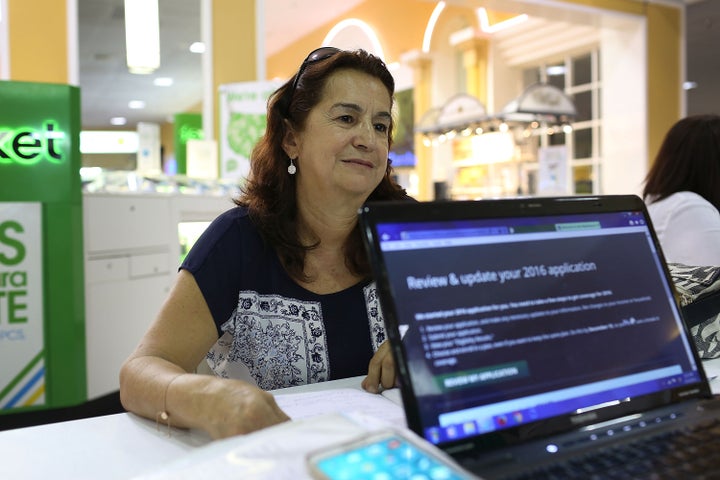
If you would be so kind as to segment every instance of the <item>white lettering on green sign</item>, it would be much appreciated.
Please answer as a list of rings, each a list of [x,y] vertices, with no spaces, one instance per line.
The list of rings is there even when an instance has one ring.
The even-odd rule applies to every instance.
[[[0,252],[0,265],[9,266],[17,265],[23,261],[25,257],[26,251],[24,244],[18,239],[13,237],[12,232],[23,234],[24,230],[21,224],[15,221],[5,221],[0,224]]]
[[[182,143],[186,143],[189,139],[203,139],[204,135],[202,129],[198,128],[188,125],[181,125],[179,132],[180,139]]]
[[[27,271],[6,271],[0,270],[0,324],[5,323],[13,324],[22,323],[27,323],[28,319],[26,312],[27,308]],[[5,221],[0,224],[0,266],[12,266],[20,264],[26,256],[26,249],[24,244],[18,239],[14,237],[12,233],[24,233],[23,227],[17,221]]]

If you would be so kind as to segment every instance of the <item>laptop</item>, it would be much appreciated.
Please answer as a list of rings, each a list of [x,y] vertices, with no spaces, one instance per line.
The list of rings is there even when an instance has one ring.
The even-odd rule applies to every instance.
[[[592,477],[588,460],[609,475],[616,467],[602,461],[618,448],[649,448],[661,451],[658,460],[652,460],[646,450],[625,453],[625,465],[633,464],[638,474],[619,474],[625,478],[641,478],[651,472],[673,472],[670,460],[681,445],[658,441],[675,437],[677,429],[695,429],[691,424],[714,425],[712,460],[720,446],[720,404],[712,399],[712,392],[675,296],[674,288],[643,200],[633,195],[459,201],[367,203],[358,213],[399,378],[399,386],[409,428],[456,459],[462,465],[483,478],[542,478],[548,471],[557,478]],[[720,471],[717,459],[714,466],[692,468]]]

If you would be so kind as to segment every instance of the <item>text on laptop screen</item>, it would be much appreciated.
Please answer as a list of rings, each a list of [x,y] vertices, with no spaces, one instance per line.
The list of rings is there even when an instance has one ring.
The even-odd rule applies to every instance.
[[[681,322],[653,246],[651,235],[641,212],[612,213],[435,222],[379,223],[376,230],[391,286],[413,388],[419,402],[425,438],[437,444],[573,412],[578,413],[700,379],[689,345],[679,333]]]

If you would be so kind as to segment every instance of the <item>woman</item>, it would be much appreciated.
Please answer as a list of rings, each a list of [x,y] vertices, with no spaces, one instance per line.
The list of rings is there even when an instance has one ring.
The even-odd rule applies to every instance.
[[[384,328],[357,221],[357,210],[368,200],[408,199],[404,190],[393,182],[388,154],[392,136],[393,79],[382,60],[361,50],[351,52],[323,46],[310,54],[295,75],[269,98],[266,133],[252,152],[251,174],[236,207],[218,217],[197,242],[182,265],[173,288],[156,319],[120,371],[120,397],[126,410],[176,426],[205,429],[214,439],[249,432],[288,420],[267,390],[368,373],[362,384],[369,392],[394,385],[395,375],[389,347],[384,341]],[[191,374],[205,357],[216,376]]]
[[[696,266],[720,266],[720,115],[700,115],[682,118],[668,131],[652,167],[647,176],[643,194],[667,262]]]

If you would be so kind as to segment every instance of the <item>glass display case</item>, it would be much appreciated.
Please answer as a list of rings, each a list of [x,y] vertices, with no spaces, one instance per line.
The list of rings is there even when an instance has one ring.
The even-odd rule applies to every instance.
[[[169,176],[161,174],[155,175],[147,175],[127,170],[112,170],[95,167],[82,167],[80,171],[83,193],[151,193],[223,196],[236,196],[240,187],[236,180],[210,179],[201,179],[178,175]]]

